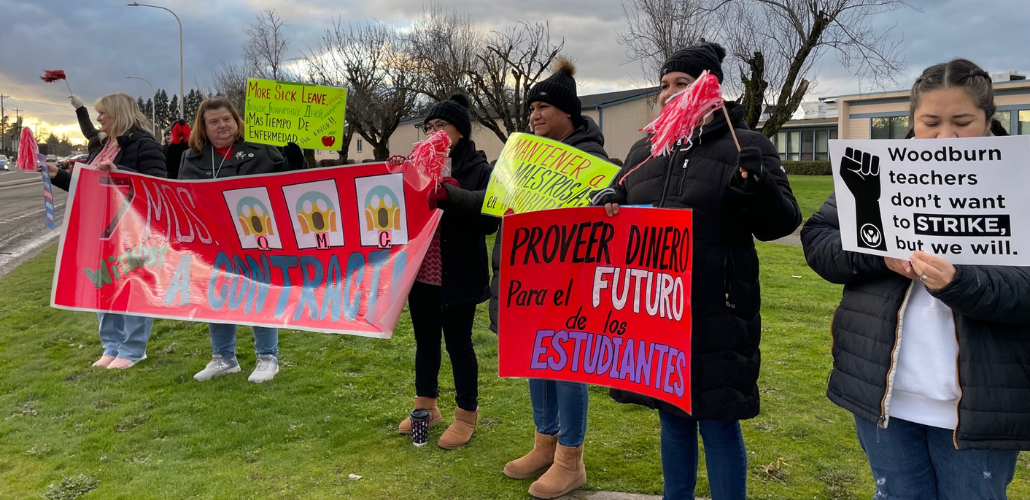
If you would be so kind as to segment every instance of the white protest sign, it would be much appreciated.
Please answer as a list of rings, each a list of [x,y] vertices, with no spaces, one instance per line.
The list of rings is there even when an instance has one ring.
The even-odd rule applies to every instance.
[[[892,257],[908,260],[913,251],[919,250],[940,256],[954,264],[981,265],[1030,266],[1030,136],[928,140],[833,140],[829,145],[843,246],[845,250]]]

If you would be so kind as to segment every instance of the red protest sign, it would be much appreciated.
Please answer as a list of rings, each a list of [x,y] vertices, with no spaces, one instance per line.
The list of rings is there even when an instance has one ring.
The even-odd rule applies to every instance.
[[[617,216],[609,218],[601,207],[541,211],[506,216],[503,225],[501,265],[499,324],[499,374],[503,377],[542,378],[582,382],[628,390],[666,401],[691,412],[690,388],[692,217],[690,210],[642,208],[622,208]]]
[[[441,211],[428,209],[429,183],[409,165],[399,166],[384,163],[205,181],[174,181],[127,173],[103,174],[92,168],[78,168],[74,174],[55,273],[51,304],[58,308],[128,313],[145,316],[278,327],[389,338],[440,218]]]

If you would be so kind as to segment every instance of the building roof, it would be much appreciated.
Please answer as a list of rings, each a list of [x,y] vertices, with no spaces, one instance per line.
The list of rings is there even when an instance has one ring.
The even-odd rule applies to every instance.
[[[640,89],[634,89],[580,96],[581,106],[583,110],[602,108],[658,94],[659,88],[656,86]],[[420,123],[424,120],[424,115],[403,119],[398,125],[408,125],[414,123]]]

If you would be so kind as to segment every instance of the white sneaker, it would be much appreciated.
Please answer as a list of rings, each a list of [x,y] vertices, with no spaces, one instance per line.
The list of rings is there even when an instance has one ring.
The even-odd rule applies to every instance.
[[[203,370],[194,375],[194,379],[198,381],[205,381],[217,376],[225,374],[237,373],[241,371],[239,364],[235,356],[230,358],[225,358],[221,355],[213,355],[211,360]]]
[[[272,355],[258,355],[256,368],[248,378],[249,381],[255,383],[259,383],[270,380],[279,372],[279,366],[276,357]]]

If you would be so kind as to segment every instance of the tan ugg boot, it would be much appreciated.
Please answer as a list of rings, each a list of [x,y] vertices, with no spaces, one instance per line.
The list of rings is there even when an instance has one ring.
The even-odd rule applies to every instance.
[[[554,499],[562,496],[576,489],[585,484],[587,480],[582,455],[583,446],[573,447],[565,447],[559,443],[556,447],[554,463],[539,479],[531,484],[528,491],[532,496],[543,499]]]
[[[557,435],[552,436],[535,432],[534,447],[529,453],[515,460],[508,462],[503,469],[504,474],[513,479],[522,479],[544,473],[554,462],[555,451],[557,443]]]
[[[478,416],[478,410],[470,412],[457,407],[455,410],[455,419],[438,440],[438,445],[442,448],[449,450],[453,450],[466,444],[471,437],[476,427]]]
[[[414,409],[426,409],[430,411],[429,425],[432,426],[442,420],[442,415],[437,405],[437,398],[419,397],[414,397]],[[410,417],[406,417],[398,426],[398,432],[401,434],[411,434],[412,432]]]

